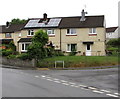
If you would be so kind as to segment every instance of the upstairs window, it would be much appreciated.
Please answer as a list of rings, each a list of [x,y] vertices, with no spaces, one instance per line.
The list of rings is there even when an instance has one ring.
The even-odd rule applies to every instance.
[[[48,31],[47,29],[47,34],[50,35],[55,35],[54,30],[53,29],[49,29]]]
[[[11,33],[5,33],[5,38],[11,38]]]
[[[76,51],[77,49],[77,44],[67,44],[67,52]]]
[[[96,28],[89,28],[89,34],[96,34]]]
[[[76,29],[67,29],[67,35],[76,35]]]
[[[28,35],[26,36],[34,36],[34,30],[28,30]]]

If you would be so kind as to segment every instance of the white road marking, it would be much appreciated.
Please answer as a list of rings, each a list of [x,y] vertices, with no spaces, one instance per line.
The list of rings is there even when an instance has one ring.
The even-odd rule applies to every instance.
[[[101,91],[109,93],[111,91],[105,90],[99,90]]]
[[[69,82],[69,84],[74,84],[76,83]]]
[[[47,80],[52,81],[54,80],[49,79],[45,79]]]
[[[35,77],[37,78],[40,77],[36,75]]]
[[[41,77],[45,77],[47,76],[41,75]]]
[[[55,78],[54,78],[54,80],[60,80]]]
[[[120,95],[119,93],[115,93],[113,94]]]
[[[93,90],[97,88],[92,87],[88,87],[89,89],[93,89]]]
[[[90,90],[91,89],[93,90],[93,92],[102,94],[103,93],[106,92],[109,93],[110,91],[102,89],[102,90],[99,91],[94,89],[98,89],[94,87],[83,88],[88,86],[82,85],[81,84],[77,86],[77,85],[75,85],[77,83],[69,82],[64,80],[60,80],[60,79],[52,78],[52,77],[46,77],[47,76],[41,75],[42,79],[45,79],[50,81],[52,81],[56,83],[60,83],[65,85],[70,85],[71,87],[75,87],[78,88],[78,87],[83,87],[81,89],[84,89],[84,90]],[[119,93],[114,93],[115,95],[112,94],[106,94],[107,96],[118,97],[117,95],[120,95]],[[36,75],[35,77],[40,77]],[[48,78],[52,78],[52,79],[48,79]],[[22,74],[23,72],[21,72]],[[66,82],[68,82],[67,84]],[[70,84],[72,84],[71,86]],[[52,80],[52,79],[54,79]],[[60,81],[62,81],[60,82]],[[58,81],[59,80],[59,81]]]
[[[64,83],[61,84],[68,85],[70,84]]]
[[[63,82],[67,82],[69,81],[61,80],[59,81]]]
[[[62,82],[56,81],[53,82],[60,83]]]
[[[118,96],[111,94],[106,94],[106,95],[114,97],[118,97]]]
[[[78,85],[81,87],[86,87],[88,86],[82,85]]]
[[[105,93],[100,91],[95,90],[93,90],[93,92],[98,93]]]

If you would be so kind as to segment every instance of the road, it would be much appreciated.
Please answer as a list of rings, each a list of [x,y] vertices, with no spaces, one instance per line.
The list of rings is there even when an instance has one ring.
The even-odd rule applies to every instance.
[[[2,97],[117,97],[119,96],[118,87],[118,70],[117,68],[92,70],[45,70],[27,70],[13,69],[5,68],[0,68],[1,69],[2,69]]]

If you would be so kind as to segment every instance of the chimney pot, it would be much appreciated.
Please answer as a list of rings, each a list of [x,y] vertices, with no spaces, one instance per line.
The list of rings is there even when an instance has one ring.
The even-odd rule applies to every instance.
[[[85,19],[85,14],[87,14],[87,12],[84,12],[84,8],[81,13],[81,17],[80,21],[85,21],[86,17]]]
[[[7,29],[8,28],[10,24],[7,20],[6,25]]]
[[[47,14],[45,13],[43,15],[43,17],[46,21],[47,17]]]

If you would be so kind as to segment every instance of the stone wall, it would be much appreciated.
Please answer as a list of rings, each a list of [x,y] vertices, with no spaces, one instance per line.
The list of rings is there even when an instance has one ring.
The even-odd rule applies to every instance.
[[[3,60],[1,61],[0,62],[0,64],[13,66],[22,67],[35,67],[35,61],[33,60],[27,60],[13,59],[9,59],[5,57],[0,57],[0,60]]]

